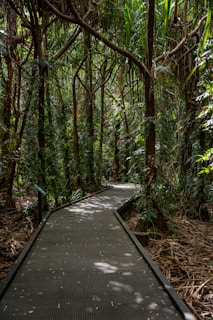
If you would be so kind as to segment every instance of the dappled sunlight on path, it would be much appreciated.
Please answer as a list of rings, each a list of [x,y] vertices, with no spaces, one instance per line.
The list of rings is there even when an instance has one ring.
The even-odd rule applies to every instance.
[[[139,187],[132,184],[121,185],[117,184],[111,188],[68,207],[59,210],[52,213],[10,285],[3,296],[0,305],[0,320],[18,319],[23,320],[23,318],[40,320],[71,319],[78,320],[82,319],[103,320],[120,320],[130,319],[135,320],[172,319],[185,319],[178,311],[135,245],[131,240],[114,214],[115,210],[123,204],[134,194],[138,192]]]

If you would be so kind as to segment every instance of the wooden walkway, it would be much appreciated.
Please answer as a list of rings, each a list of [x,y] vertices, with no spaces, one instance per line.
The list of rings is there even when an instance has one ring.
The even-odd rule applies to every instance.
[[[183,302],[176,294],[154,263],[147,255],[144,250],[124,225],[115,210],[127,201],[134,193],[138,192],[138,187],[132,184],[118,185],[74,204],[51,213],[43,227],[37,235],[26,255],[17,261],[15,273],[8,276],[8,283],[2,283],[0,289],[0,320],[21,320],[25,319],[40,320],[131,320],[150,320],[165,319],[173,320],[177,319],[196,320]]]

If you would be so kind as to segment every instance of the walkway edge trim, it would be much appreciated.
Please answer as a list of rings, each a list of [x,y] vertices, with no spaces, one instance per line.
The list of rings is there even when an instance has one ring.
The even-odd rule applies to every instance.
[[[60,210],[66,207],[71,206],[88,198],[95,196],[95,195],[103,192],[111,188],[111,186],[106,186],[99,190],[81,198],[75,200],[71,202],[58,207],[48,211],[45,216],[40,223],[27,243],[25,247],[20,254],[12,266],[10,270],[3,280],[0,283],[0,301],[8,287],[12,280],[15,276],[22,264],[39,235],[49,218],[52,213]]]
[[[155,262],[154,262],[133,233],[131,231],[125,222],[121,217],[120,212],[132,202],[130,198],[130,201],[126,202],[126,203],[116,210],[115,209],[114,214],[136,247],[149,266],[152,271],[155,275],[160,283],[163,287],[167,293],[178,310],[182,315],[184,320],[197,320],[197,319],[192,313],[188,307],[175,291],[175,290],[161,271]]]

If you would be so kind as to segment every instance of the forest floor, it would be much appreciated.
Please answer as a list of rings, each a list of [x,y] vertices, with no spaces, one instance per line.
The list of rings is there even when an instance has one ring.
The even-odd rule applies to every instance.
[[[188,305],[199,320],[213,320],[213,223],[202,222],[197,220],[191,220],[187,218],[179,216],[170,219],[169,223],[173,230],[172,235],[155,234],[155,238],[146,232],[135,232],[135,228],[141,216],[133,210],[126,215],[125,220],[131,231],[135,233],[139,240],[143,239],[142,242],[145,248],[175,289],[180,296]],[[29,240],[35,229],[34,224],[31,218],[26,216],[22,211],[12,211],[8,212],[1,212],[0,231],[0,281],[4,279],[17,258]]]
[[[124,219],[129,228],[135,235],[169,281],[178,294],[185,302],[198,319],[203,320],[213,320],[213,222],[202,222],[198,220],[191,219],[181,216],[170,218],[168,222],[172,231],[172,235],[158,233],[152,234],[148,232],[138,232],[136,227],[141,215],[137,213],[132,209]]]

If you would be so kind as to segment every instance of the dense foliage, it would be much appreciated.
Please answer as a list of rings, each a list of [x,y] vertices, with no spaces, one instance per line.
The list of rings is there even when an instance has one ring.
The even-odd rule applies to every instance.
[[[109,179],[139,183],[145,188],[138,202],[139,209],[145,212],[143,219],[150,224],[156,222],[164,228],[164,216],[178,210],[184,214],[205,220],[211,219],[209,208],[213,193],[212,176],[212,98],[213,90],[211,1],[166,1],[112,0],[91,1],[11,0],[0,2],[0,91],[0,157],[1,165],[0,178],[1,206],[14,207],[16,198],[24,194],[35,194],[33,184],[37,184],[47,192],[47,202],[52,201],[57,205],[87,191],[95,190]]]

